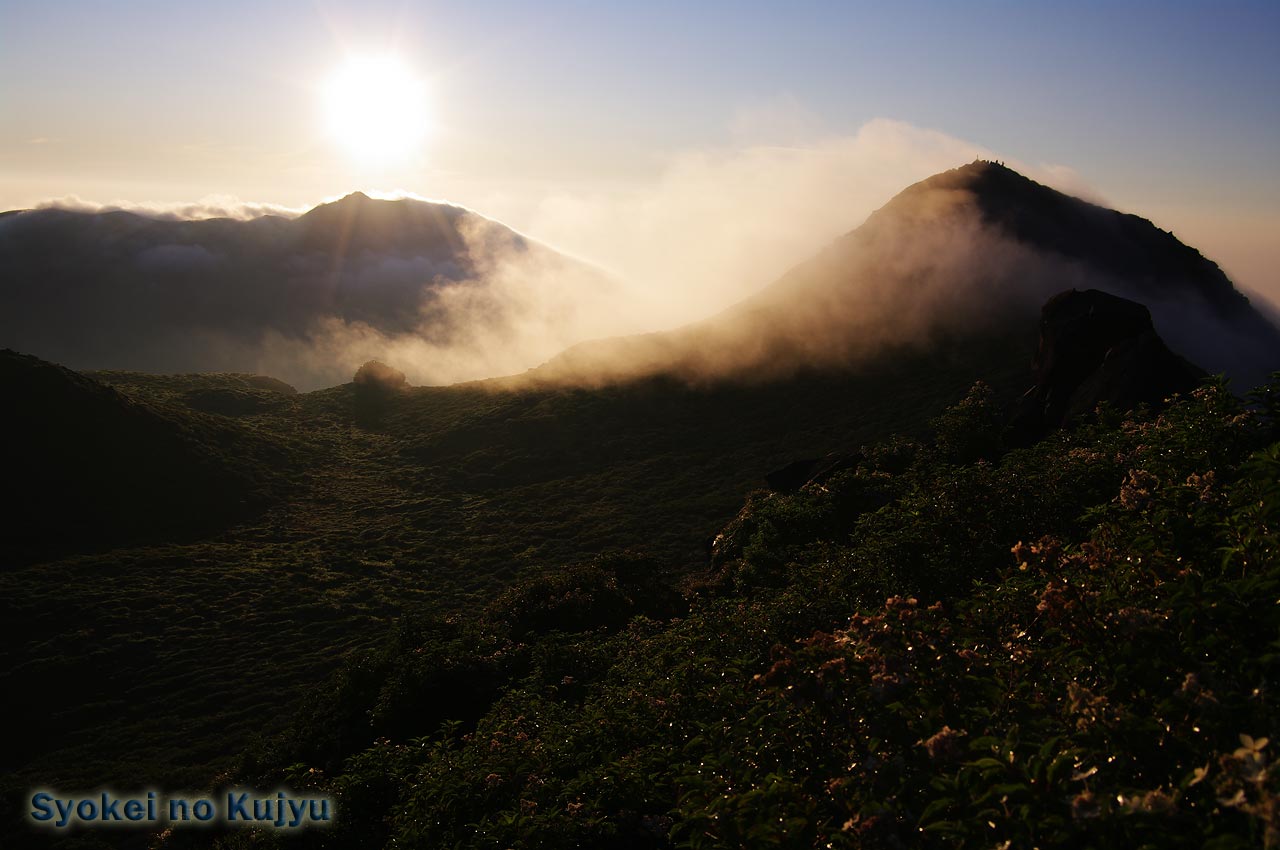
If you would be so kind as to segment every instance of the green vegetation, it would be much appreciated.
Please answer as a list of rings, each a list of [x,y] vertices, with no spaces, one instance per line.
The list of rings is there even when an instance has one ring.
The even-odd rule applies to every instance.
[[[174,831],[164,846],[556,847],[1251,846],[1280,844],[1280,782],[1269,737],[1279,718],[1270,686],[1280,672],[1280,382],[1259,390],[1249,408],[1213,384],[1161,411],[1100,411],[1095,421],[1018,450],[1004,444],[1002,412],[1019,376],[996,367],[1017,344],[1004,340],[951,359],[901,360],[859,375],[804,375],[779,384],[691,387],[657,380],[595,391],[468,386],[368,394],[348,386],[300,396],[238,376],[97,375],[123,395],[80,389],[180,435],[178,458],[241,451],[264,466],[258,512],[191,539],[130,543],[103,553],[69,535],[69,550],[0,573],[4,692],[24,694],[5,755],[10,808],[30,786],[290,787],[337,797],[336,827],[284,840],[269,833]],[[843,458],[796,492],[744,491],[787,460],[839,450]],[[111,847],[118,837],[86,831],[72,845]],[[976,370],[993,383],[962,390]]]
[[[275,741],[309,691],[329,692],[329,678],[351,654],[382,647],[391,628],[443,641],[468,620],[497,618],[506,604],[528,606],[520,630],[532,636],[571,616],[584,628],[623,625],[635,614],[664,618],[688,607],[672,587],[706,567],[705,545],[769,471],[792,460],[850,448],[893,432],[924,433],[929,419],[981,375],[1008,397],[1023,388],[1030,339],[993,338],[926,355],[904,352],[858,374],[799,375],[785,382],[694,387],[656,380],[594,391],[473,385],[369,396],[349,385],[303,395],[248,376],[93,373],[100,384],[62,376],[71,403],[41,415],[68,420],[64,430],[7,441],[6,463],[30,462],[32,482],[49,462],[101,485],[93,506],[135,516],[129,535],[115,539],[76,530],[65,513],[45,512],[56,545],[0,569],[0,689],[16,699],[10,739],[0,753],[8,811],[17,817],[23,792],[34,786],[202,789],[256,736]],[[398,734],[425,734],[455,714],[449,704],[402,716],[395,693],[424,695],[469,676],[471,655],[461,655],[451,678],[436,679],[433,670],[404,671],[386,698],[385,728]],[[261,494],[242,514],[203,511],[198,482],[184,481],[181,472],[206,468],[247,470],[249,491]],[[174,448],[158,454],[149,439],[126,438],[84,399],[105,399],[107,412],[140,416]],[[520,671],[501,667],[476,686],[465,716],[477,717]],[[583,574],[583,592],[562,588],[539,603],[521,588],[545,575],[554,585]],[[52,396],[5,383],[15,410],[42,411]],[[153,527],[158,516],[203,520],[179,534]],[[363,745],[368,725],[353,725],[334,753]],[[31,482],[15,475],[10,488],[21,493]]]
[[[931,440],[892,439],[860,453],[858,462],[790,495],[757,493],[716,543],[715,572],[687,586],[684,601],[659,593],[631,556],[562,574],[528,579],[477,616],[404,621],[379,649],[354,656],[281,736],[264,741],[244,758],[236,777],[252,783],[277,781],[338,796],[339,826],[303,841],[328,846],[487,847],[901,847],[1242,847],[1280,844],[1280,780],[1268,736],[1280,720],[1271,686],[1280,672],[1280,431],[1273,385],[1247,410],[1219,386],[1210,384],[1161,412],[1101,413],[1097,422],[1012,452],[1000,449],[995,399],[981,386],[939,420]],[[215,839],[222,847],[262,846],[268,835],[232,834]]]

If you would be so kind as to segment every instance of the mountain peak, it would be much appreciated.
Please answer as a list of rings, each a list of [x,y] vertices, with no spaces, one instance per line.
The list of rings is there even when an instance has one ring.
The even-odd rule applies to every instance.
[[[1261,316],[1214,263],[1147,220],[1076,198],[1029,178],[998,161],[977,160],[926,179],[903,190],[864,223],[750,298],[699,324],[666,333],[578,346],[555,360],[546,373],[579,376],[671,373],[704,378],[733,372],[760,377],[808,366],[847,365],[877,354],[883,347],[973,334],[1000,333],[1029,317],[1042,300],[1065,289],[1096,289],[1151,306],[1153,321],[1173,348],[1216,372],[1227,372],[1248,386],[1261,382],[1280,351],[1280,332]]]
[[[324,210],[353,210],[366,207],[374,203],[374,199],[362,191],[357,190],[349,193],[336,200],[328,201],[319,204],[311,209],[308,214]]]
[[[340,199],[337,203],[342,204],[355,204],[367,202],[372,200],[368,195],[361,191],[357,190],[350,193]]]
[[[1043,185],[996,160],[976,159],[969,163],[938,173],[908,187],[900,193],[898,197],[909,197],[926,191],[949,190],[965,190],[980,196],[989,195],[994,202],[1001,194],[1017,192],[1044,192],[1060,194],[1055,190]]]
[[[373,197],[357,189],[337,199],[318,204],[301,217],[305,219],[327,218],[335,215],[341,218],[380,216],[393,217],[434,215],[452,219],[468,214],[468,210],[443,201],[430,201],[408,196],[388,198]]]
[[[933,210],[929,197],[940,193],[968,195],[984,222],[1027,247],[1082,264],[1105,279],[1126,281],[1131,292],[1146,301],[1166,301],[1176,290],[1194,291],[1209,311],[1222,320],[1235,321],[1252,312],[1247,301],[1215,263],[1148,220],[1075,197],[1034,180],[997,161],[979,159],[965,165],[934,175],[907,188],[872,217],[889,221],[909,219],[915,210]],[[1255,316],[1249,315],[1245,321],[1256,326]]]

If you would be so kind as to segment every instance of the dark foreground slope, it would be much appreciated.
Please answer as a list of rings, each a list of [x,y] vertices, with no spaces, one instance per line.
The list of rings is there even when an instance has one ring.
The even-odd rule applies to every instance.
[[[105,385],[55,365],[7,350],[0,352],[0,382],[7,406],[0,436],[0,465],[4,466],[8,503],[2,538],[8,569],[17,561],[61,552],[108,548],[130,542],[177,540],[206,533],[251,516],[280,495],[285,483],[277,470],[287,453],[283,444],[220,418],[212,418],[190,409],[139,402]]]
[[[550,387],[503,392],[484,385],[416,389],[371,397],[351,385],[295,396],[245,386],[243,377],[94,373],[124,398],[283,445],[284,455],[255,461],[260,469],[292,482],[288,494],[259,513],[190,538],[138,541],[72,557],[50,557],[0,574],[0,688],[21,696],[25,726],[2,752],[10,801],[31,785],[198,788],[256,734],[271,736],[286,724],[302,694],[325,680],[352,650],[378,644],[392,622],[412,613],[473,615],[521,577],[557,572],[607,553],[632,549],[645,575],[672,577],[703,569],[708,541],[770,470],[800,456],[849,449],[891,431],[921,432],[933,413],[960,397],[976,375],[1013,397],[1024,386],[1033,342],[1029,333],[925,353],[903,352],[859,373],[812,372],[785,382],[702,386],[657,379],[593,391]],[[104,485],[94,498],[121,498],[123,492]]]
[[[252,785],[334,795],[339,815],[334,828],[287,841],[291,847],[991,847],[1255,847],[1280,839],[1280,773],[1268,738],[1280,719],[1269,685],[1280,672],[1280,418],[1275,384],[1252,413],[1217,386],[1209,384],[1160,413],[1111,414],[1023,450],[1000,449],[998,410],[981,387],[941,418],[930,440],[890,440],[864,452],[859,464],[792,494],[757,494],[719,536],[715,568],[681,606],[653,591],[624,558],[528,583],[496,600],[480,617],[405,622],[380,650],[353,662],[301,710],[290,730],[251,752],[235,778]],[[172,846],[271,847],[275,835],[178,835]]]

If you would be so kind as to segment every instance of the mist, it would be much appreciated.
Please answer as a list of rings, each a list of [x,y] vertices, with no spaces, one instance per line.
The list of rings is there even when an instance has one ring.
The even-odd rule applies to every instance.
[[[55,209],[92,214],[112,212],[128,212],[154,219],[175,221],[226,218],[242,221],[269,215],[293,218],[307,211],[303,208],[295,208],[277,204],[245,201],[231,195],[210,195],[192,203],[148,202],[118,200],[104,203],[87,200],[73,194],[45,200],[34,205],[33,209]]]
[[[637,303],[649,325],[670,327],[706,316],[752,294],[854,228],[908,185],[978,158],[995,158],[992,151],[939,132],[917,128],[902,122],[879,119],[868,123],[854,136],[825,137],[805,144],[742,144],[730,148],[693,151],[676,156],[652,185],[606,195],[585,196],[555,195],[546,199],[531,216],[529,232],[553,245],[590,258],[634,284]],[[1019,171],[1067,191],[1092,193],[1067,168],[1019,164]],[[753,124],[767,124],[766,115],[756,114]]]
[[[1046,298],[1062,289],[1096,287],[1148,301],[1153,293],[1087,262],[1033,245],[992,224],[964,187],[941,183],[928,192],[907,192],[880,214],[871,215],[910,184],[993,153],[953,136],[878,119],[855,134],[796,145],[749,141],[672,156],[658,177],[644,185],[593,193],[550,193],[517,217],[518,231],[474,211],[402,193],[396,202],[356,196],[308,212],[217,197],[188,205],[96,204],[73,198],[49,202],[41,212],[0,216],[0,260],[12,279],[3,291],[10,321],[0,320],[0,342],[76,368],[252,372],[273,375],[305,390],[345,382],[363,362],[377,358],[404,372],[411,383],[436,385],[523,374],[529,380],[596,384],[665,370],[699,382],[725,375],[768,377],[801,368],[854,365],[888,346],[925,345],[943,336],[984,331],[1031,318]],[[1152,307],[1156,320],[1214,368],[1233,329],[1176,291]],[[1021,173],[1076,196],[1099,200],[1096,192],[1065,167],[1010,162]]]
[[[467,240],[479,274],[433,290],[412,333],[391,333],[369,323],[326,319],[304,338],[270,334],[266,339],[260,368],[273,374],[303,370],[319,378],[337,361],[347,375],[367,359],[378,358],[404,371],[413,384],[442,384],[523,373],[581,342],[665,331],[702,321],[752,296],[859,224],[905,186],[989,152],[943,134],[889,121],[875,121],[851,137],[832,138],[807,146],[750,145],[678,155],[651,185],[596,195],[553,194],[529,213],[526,234],[606,275],[609,285],[582,268],[503,250],[486,250]],[[597,375],[553,367],[539,370],[537,378],[591,383],[669,367],[662,357],[642,353],[654,340],[623,345],[636,352],[637,362],[601,364]],[[736,351],[692,356],[704,365],[694,370],[700,376],[749,367],[751,346],[740,339],[722,339]],[[903,233],[894,248],[904,259],[920,252]],[[1046,179],[1073,179],[1066,170],[1026,167]],[[914,333],[903,327],[898,339]]]

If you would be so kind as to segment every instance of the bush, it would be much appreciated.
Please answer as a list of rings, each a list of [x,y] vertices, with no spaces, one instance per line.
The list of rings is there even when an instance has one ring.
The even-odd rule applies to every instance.
[[[506,595],[477,634],[518,636],[526,647],[507,657],[507,682],[472,727],[372,742],[335,773],[316,781],[302,764],[294,774],[336,793],[347,821],[325,840],[342,847],[371,835],[404,846],[625,847],[1241,847],[1280,844],[1280,775],[1268,735],[1280,722],[1269,688],[1280,674],[1280,445],[1271,444],[1268,413],[1245,410],[1218,385],[1208,385],[1159,414],[1101,415],[1096,422],[1002,456],[986,455],[987,436],[967,438],[962,420],[984,430],[981,398],[950,418],[934,442],[869,449],[860,467],[789,496],[755,497],[720,539],[721,567],[736,578],[674,620],[652,620],[618,571],[601,564],[534,579]],[[408,689],[402,699],[425,709],[429,696]]]

